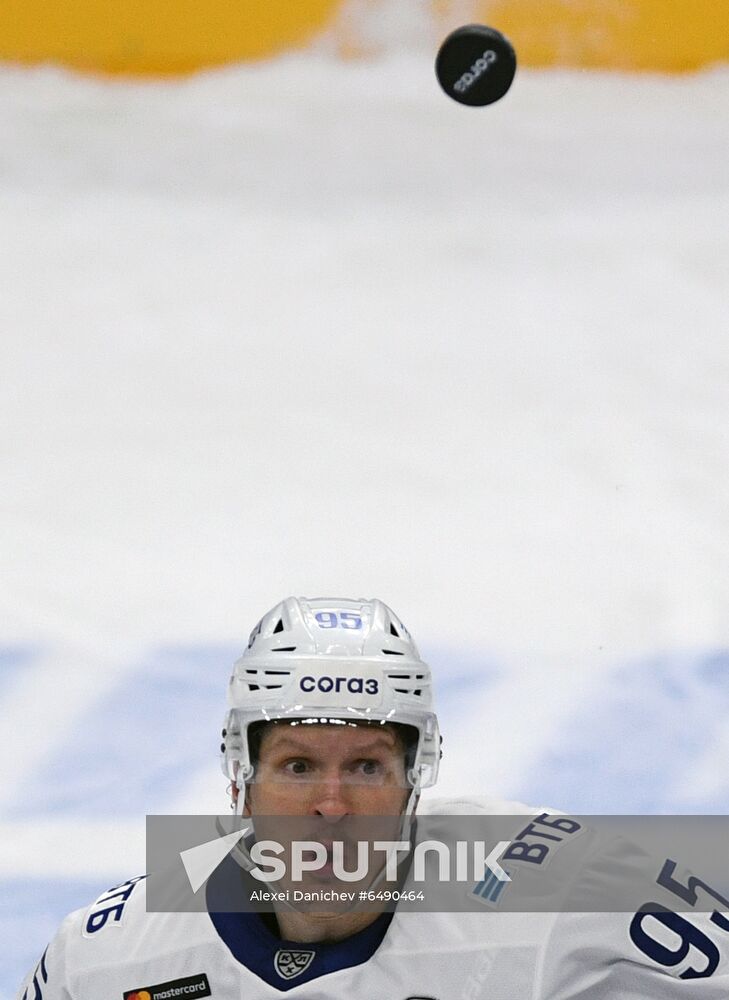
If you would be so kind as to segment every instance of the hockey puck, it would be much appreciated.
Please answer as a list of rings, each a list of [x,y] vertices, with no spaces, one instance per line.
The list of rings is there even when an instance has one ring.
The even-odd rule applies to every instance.
[[[496,102],[508,92],[516,71],[516,55],[513,47],[506,37],[494,29],[483,25],[474,24],[461,27],[449,34],[440,47],[435,64],[435,69],[438,80],[445,93],[457,102],[470,106],[484,106]]]

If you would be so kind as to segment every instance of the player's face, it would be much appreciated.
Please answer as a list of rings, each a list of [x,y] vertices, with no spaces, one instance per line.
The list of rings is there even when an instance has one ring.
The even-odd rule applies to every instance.
[[[282,815],[319,816],[336,819],[349,815],[396,816],[403,811],[409,794],[405,771],[405,751],[396,729],[388,725],[376,727],[327,725],[293,726],[267,726],[261,742],[255,782],[249,787],[248,812],[252,815]]]

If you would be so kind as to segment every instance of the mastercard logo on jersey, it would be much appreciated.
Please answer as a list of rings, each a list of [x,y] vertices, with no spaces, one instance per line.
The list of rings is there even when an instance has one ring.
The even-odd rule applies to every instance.
[[[179,1000],[196,1000],[200,997],[208,997],[212,995],[206,973],[200,974],[150,986],[142,987],[123,992],[123,1000]]]

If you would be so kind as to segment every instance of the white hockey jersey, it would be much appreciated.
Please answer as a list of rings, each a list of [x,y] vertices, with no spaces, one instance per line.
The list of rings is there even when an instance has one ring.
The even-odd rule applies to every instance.
[[[675,900],[674,912],[647,913],[513,913],[485,907],[480,913],[385,913],[363,931],[339,943],[302,944],[280,940],[257,914],[147,913],[145,907],[146,880],[142,876],[109,890],[87,909],[70,914],[18,992],[18,1000],[196,1000],[207,996],[219,1000],[270,1000],[288,993],[291,1000],[488,1000],[714,1000],[729,997],[729,921],[719,913],[693,912],[685,901]],[[476,799],[455,801],[431,800],[428,813],[524,815],[544,813],[510,802]]]

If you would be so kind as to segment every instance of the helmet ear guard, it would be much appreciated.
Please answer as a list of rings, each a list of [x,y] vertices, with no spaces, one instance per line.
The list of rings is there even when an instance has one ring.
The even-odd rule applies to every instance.
[[[381,600],[308,599],[288,598],[265,615],[251,633],[247,649],[234,665],[228,689],[229,708],[222,736],[222,770],[241,792],[254,777],[256,762],[251,753],[249,733],[253,725],[267,722],[308,720],[407,726],[416,732],[414,753],[408,755],[406,776],[413,793],[409,797],[408,813],[413,807],[421,789],[432,786],[437,781],[441,739],[432,702],[430,668],[422,661],[407,628]]]

